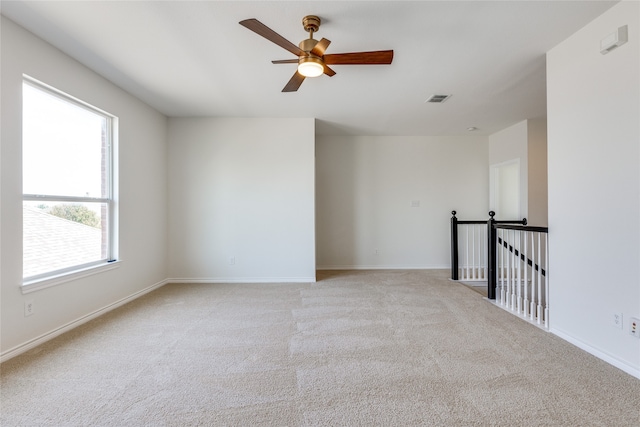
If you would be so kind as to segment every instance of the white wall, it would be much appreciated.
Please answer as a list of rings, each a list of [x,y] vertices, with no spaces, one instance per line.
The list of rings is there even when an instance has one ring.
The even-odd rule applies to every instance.
[[[537,226],[548,226],[548,195],[547,162],[547,119],[533,119],[527,121],[528,144],[527,149],[528,162],[527,193],[528,197],[527,208],[527,216],[530,225]]]
[[[618,4],[549,52],[547,56],[548,104],[548,153],[551,308],[551,325],[552,331],[598,356],[640,377],[640,340],[630,336],[628,330],[630,316],[640,317],[640,124],[640,81],[639,32],[640,2],[625,2]],[[624,25],[628,25],[629,42],[606,55],[599,54],[600,40]],[[613,313],[624,313],[624,331],[612,326]]]
[[[170,278],[180,281],[315,281],[314,142],[315,123],[313,119],[271,119],[213,118],[191,119],[171,118],[169,122],[170,226]]]
[[[528,156],[527,152],[528,138],[527,130],[528,126],[525,120],[489,136],[489,167],[491,167],[515,160],[519,162],[520,175],[519,180],[520,208],[519,206],[520,218],[527,217],[528,213]],[[490,208],[496,212],[496,219],[507,220],[520,219],[505,216],[498,207],[492,204]]]
[[[547,226],[548,195],[547,188],[547,126],[546,119],[539,118],[525,120],[489,136],[489,161],[490,167],[514,160],[518,160],[520,167],[519,187],[520,193],[520,217],[527,217],[529,225],[540,226]],[[493,205],[491,208],[497,212],[496,218],[503,219],[515,219],[503,217]]]
[[[32,340],[45,336],[92,313],[157,284],[166,278],[167,214],[166,137],[166,118],[54,48],[2,17],[1,26],[1,173],[1,271],[0,275],[1,309],[1,335],[0,348],[3,355],[21,348]],[[120,268],[24,295],[21,291],[22,269],[21,96],[23,72],[119,117],[119,174],[120,188],[118,201],[120,216]],[[24,300],[34,301],[35,314],[24,317]]]
[[[488,197],[487,138],[479,136],[469,137],[339,137],[319,136],[316,141],[317,147],[317,262],[319,268],[450,268],[450,238],[449,223],[452,210],[457,210],[459,219],[488,219]],[[412,200],[419,202],[420,207],[411,207]]]

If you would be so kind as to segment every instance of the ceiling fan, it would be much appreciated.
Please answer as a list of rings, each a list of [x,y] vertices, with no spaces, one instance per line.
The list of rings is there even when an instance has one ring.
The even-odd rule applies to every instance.
[[[238,22],[243,26],[294,54],[299,59],[281,60],[273,60],[272,64],[282,64],[297,63],[298,67],[296,72],[281,92],[296,92],[306,77],[315,77],[325,74],[331,77],[336,74],[328,65],[358,65],[381,64],[391,64],[393,57],[393,50],[329,54],[325,55],[325,51],[331,42],[324,38],[317,40],[313,39],[313,33],[318,31],[321,21],[319,17],[312,15],[303,17],[302,23],[305,31],[309,32],[309,38],[304,40],[297,46],[287,40],[256,19],[249,19]]]

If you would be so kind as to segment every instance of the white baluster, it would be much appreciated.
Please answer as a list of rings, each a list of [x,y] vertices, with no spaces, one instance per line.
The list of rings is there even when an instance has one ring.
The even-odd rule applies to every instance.
[[[511,284],[511,260],[510,255],[508,249],[508,244],[507,240],[509,237],[509,230],[505,230],[505,238],[504,240],[506,247],[504,247],[506,263],[505,279],[506,281],[506,292],[505,307],[509,307],[510,300],[511,298],[510,294]]]
[[[482,249],[483,266],[482,275],[483,280],[488,280],[487,275],[487,269],[488,269],[487,265],[488,261],[487,250],[487,246],[488,241],[487,230],[486,226],[483,226],[482,229],[483,240]]]
[[[514,246],[514,254],[517,264],[517,313],[520,314],[522,310],[522,296],[521,292],[522,284],[521,280],[522,278],[521,272],[522,266],[522,262],[520,254],[521,254],[521,247],[520,243],[522,236],[522,232],[518,230],[519,231],[514,231],[514,235],[517,236],[517,244],[518,248],[517,249],[518,253],[516,255],[516,249]]]
[[[503,242],[504,242],[503,246],[505,261],[505,270],[504,274],[505,286],[505,295],[504,306],[507,307],[509,306],[510,296],[510,260],[507,241],[509,234],[508,230],[505,230],[504,233]],[[505,248],[504,244],[507,245]]]
[[[482,230],[479,224],[476,227],[477,239],[476,254],[477,258],[477,262],[476,277],[477,280],[481,280],[482,276],[481,275],[482,261],[481,256],[483,240],[482,239]]]
[[[503,306],[508,307],[508,286],[509,284],[508,279],[509,261],[508,254],[504,246],[507,238],[508,232],[505,230],[503,230],[502,243],[501,247],[503,262],[503,269],[502,273],[503,279],[503,285],[504,291]]]
[[[463,238],[461,232],[463,225],[459,224],[461,225],[458,225],[458,230],[459,232],[457,238],[458,236],[458,241],[459,255],[460,253],[460,248],[463,248]],[[463,280],[463,262],[460,258],[458,264],[458,274],[459,280]]]
[[[510,307],[512,311],[515,311],[516,305],[516,294],[517,266],[517,262],[515,256],[515,231],[511,229],[509,233],[510,235],[509,239],[510,245],[510,254],[512,270],[511,275],[512,282],[510,298]]]
[[[529,260],[528,253],[528,232],[524,232],[523,234],[524,242],[523,240],[524,256],[524,291],[523,312],[524,318],[528,316],[529,309],[528,304],[528,258]]]
[[[500,305],[504,305],[505,298],[504,277],[504,253],[503,249],[504,237],[504,231],[501,229],[498,230],[499,241],[501,241],[499,244],[499,252],[498,250],[500,266],[499,270],[498,279],[500,286]]]
[[[537,319],[537,323],[540,324],[542,317],[542,308],[543,310],[542,303],[542,276],[541,253],[541,244],[540,237],[541,233],[538,233],[538,237],[537,241],[538,245],[537,252],[537,256],[539,264],[538,273],[538,290]]]
[[[544,315],[544,323],[546,328],[549,329],[549,271],[548,267],[549,263],[548,240],[548,234],[545,234],[545,261],[544,265],[545,271],[545,284]],[[542,265],[540,269],[542,271]]]
[[[512,311],[516,308],[516,272],[517,264],[516,266],[515,243],[515,230],[511,230],[510,236],[511,248],[511,264],[512,268],[511,279],[512,279],[511,284],[511,292],[510,307]]]
[[[468,280],[469,278],[469,231],[470,225],[468,225],[464,228],[466,228],[466,245],[465,266],[466,270],[465,275],[465,279]]]
[[[471,278],[472,280],[476,278],[476,271],[475,273],[476,265],[476,259],[475,255],[476,249],[476,225],[472,225],[472,263]]]
[[[476,250],[477,258],[477,271],[476,269],[477,280],[481,280],[482,278],[481,269],[482,271],[482,255],[481,257],[482,250],[482,246],[483,242],[482,237],[482,230],[480,225],[476,225],[477,239],[478,241]]]
[[[530,313],[530,318],[532,321],[535,319],[536,307],[536,281],[535,266],[537,262],[535,254],[535,240],[532,232],[531,239],[531,256],[532,262],[531,285],[531,290]]]

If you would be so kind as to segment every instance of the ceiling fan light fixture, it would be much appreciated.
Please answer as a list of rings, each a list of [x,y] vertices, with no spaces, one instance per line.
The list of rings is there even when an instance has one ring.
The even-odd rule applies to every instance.
[[[311,57],[302,57],[299,59],[298,72],[305,77],[318,77],[324,73],[324,66],[319,58]]]

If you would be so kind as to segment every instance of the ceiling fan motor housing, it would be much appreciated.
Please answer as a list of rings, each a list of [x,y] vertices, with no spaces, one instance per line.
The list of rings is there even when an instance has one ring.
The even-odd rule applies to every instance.
[[[306,39],[300,42],[299,44],[299,48],[304,51],[308,53],[313,49],[318,42],[318,40],[313,39],[309,38],[311,39]]]
[[[302,21],[303,26],[306,32],[317,32],[319,28],[321,23],[321,19],[317,16],[312,15],[308,15],[303,18]]]

